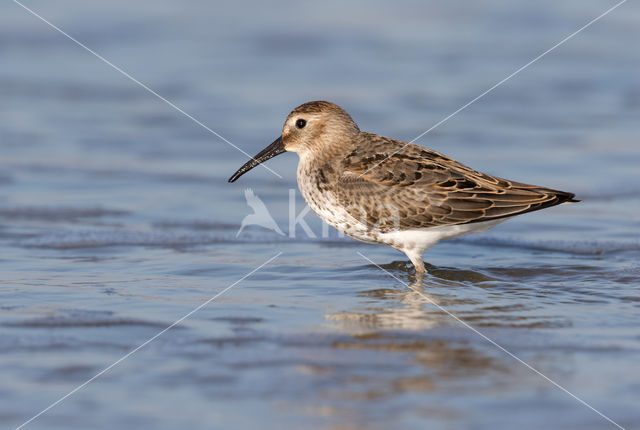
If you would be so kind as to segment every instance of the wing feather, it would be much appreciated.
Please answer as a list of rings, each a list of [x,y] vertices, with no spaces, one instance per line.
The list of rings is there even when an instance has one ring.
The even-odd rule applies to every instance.
[[[344,158],[342,169],[335,192],[343,206],[349,208],[352,216],[365,220],[368,225],[384,231],[400,228],[421,228],[486,221],[520,214],[575,200],[573,194],[547,188],[511,181],[476,171],[446,156],[419,146],[369,133],[361,133],[359,140],[354,144],[355,149]]]

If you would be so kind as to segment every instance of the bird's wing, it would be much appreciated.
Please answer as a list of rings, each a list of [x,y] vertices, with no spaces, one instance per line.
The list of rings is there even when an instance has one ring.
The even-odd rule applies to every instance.
[[[335,192],[340,202],[354,217],[382,230],[421,228],[485,221],[507,217],[556,205],[573,199],[574,194],[507,180],[478,172],[446,156],[419,146],[363,132],[353,151],[344,158],[340,177]]]

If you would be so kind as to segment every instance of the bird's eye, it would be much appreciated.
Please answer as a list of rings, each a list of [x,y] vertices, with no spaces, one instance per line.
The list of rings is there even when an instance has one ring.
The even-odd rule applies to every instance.
[[[298,119],[296,122],[296,127],[300,129],[304,128],[306,125],[306,120],[302,119]]]

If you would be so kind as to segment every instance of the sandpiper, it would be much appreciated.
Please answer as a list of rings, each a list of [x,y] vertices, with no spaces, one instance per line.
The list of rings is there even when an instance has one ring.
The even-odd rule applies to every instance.
[[[476,171],[451,158],[421,146],[361,131],[348,113],[336,104],[324,101],[312,101],[295,108],[287,117],[280,137],[244,165],[230,177],[229,182],[233,182],[259,164],[286,151],[296,152],[299,156],[297,179],[300,190],[307,203],[320,218],[344,234],[364,242],[388,245],[406,254],[419,274],[425,273],[422,253],[441,240],[484,231],[513,216],[569,202],[578,202],[571,193],[504,179]]]

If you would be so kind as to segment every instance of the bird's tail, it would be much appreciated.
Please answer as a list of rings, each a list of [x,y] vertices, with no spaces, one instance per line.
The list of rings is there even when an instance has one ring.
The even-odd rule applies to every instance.
[[[571,203],[575,203],[582,202],[582,200],[576,199],[575,200],[575,195],[576,194],[568,192],[558,191],[557,190],[556,195],[560,201],[559,204]]]

